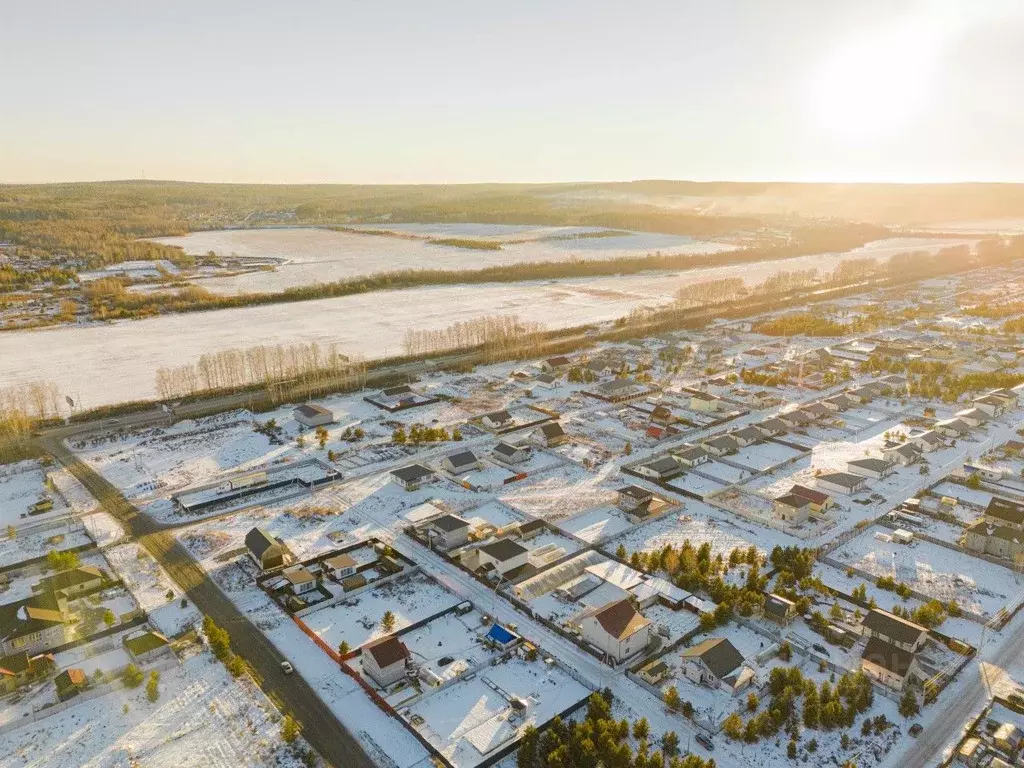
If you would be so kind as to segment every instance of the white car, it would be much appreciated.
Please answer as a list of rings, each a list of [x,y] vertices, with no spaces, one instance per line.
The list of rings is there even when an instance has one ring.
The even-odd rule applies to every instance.
[[[294,670],[292,665],[289,661],[281,661],[280,666],[281,670],[287,675],[293,674]]]

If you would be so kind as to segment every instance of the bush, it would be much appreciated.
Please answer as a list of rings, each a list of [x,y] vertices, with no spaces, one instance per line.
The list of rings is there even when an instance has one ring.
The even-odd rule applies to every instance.
[[[246,669],[245,661],[238,655],[233,655],[226,664],[226,666],[231,675],[236,678],[242,676]]]
[[[155,670],[151,672],[146,688],[147,697],[152,702],[156,702],[158,699],[160,694],[159,689],[159,683],[160,675],[158,671]]]
[[[121,674],[121,679],[125,686],[129,688],[135,688],[142,684],[144,677],[143,672],[134,663],[130,663]]]
[[[290,715],[286,715],[282,720],[281,725],[281,738],[287,743],[293,743],[299,735],[300,729],[297,722]]]
[[[48,568],[57,571],[69,570],[78,567],[81,562],[77,553],[68,551],[51,550],[47,552],[46,559]]]

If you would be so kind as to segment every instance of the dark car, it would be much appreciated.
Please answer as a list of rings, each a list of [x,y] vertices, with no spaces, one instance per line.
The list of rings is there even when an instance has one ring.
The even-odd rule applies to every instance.
[[[915,723],[910,727],[909,732],[911,736],[916,738],[923,730],[923,726],[919,723]]]
[[[825,647],[820,644],[812,644],[812,648],[822,654],[828,656],[830,652]]]
[[[710,737],[703,733],[696,733],[695,739],[699,744],[709,751],[714,751],[714,744]]]

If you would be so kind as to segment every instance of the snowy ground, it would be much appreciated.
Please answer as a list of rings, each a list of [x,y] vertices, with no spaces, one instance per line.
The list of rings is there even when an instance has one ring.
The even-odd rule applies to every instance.
[[[206,652],[187,659],[180,667],[160,673],[160,698],[155,704],[148,701],[143,687],[134,690],[118,689],[107,695],[77,704],[59,713],[0,735],[0,767],[78,766],[82,768],[110,768],[142,764],[154,768],[201,765],[211,768],[245,765],[297,768],[303,764],[280,739],[277,711],[250,682],[233,680],[225,668]]]
[[[591,544],[597,544],[616,536],[632,527],[624,512],[613,505],[605,505],[586,512],[560,524],[562,529]]]
[[[891,533],[888,529],[872,526],[830,554],[837,560],[859,568],[876,576],[890,576],[929,597],[945,602],[956,600],[962,607],[984,616],[990,616],[1006,605],[1021,589],[1018,575],[1007,569],[980,559],[921,540],[915,540],[910,546],[877,540],[874,533]]]

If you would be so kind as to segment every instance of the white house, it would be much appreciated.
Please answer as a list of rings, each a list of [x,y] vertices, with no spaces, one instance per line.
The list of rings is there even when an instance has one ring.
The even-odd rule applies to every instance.
[[[825,490],[848,495],[851,495],[860,491],[867,487],[867,478],[845,472],[835,472],[821,475],[815,478],[815,483],[817,487]]]
[[[684,675],[695,684],[737,692],[749,685],[754,679],[753,671],[746,667],[744,657],[727,638],[709,638],[697,645],[687,649],[681,654]]]
[[[988,420],[988,416],[985,412],[978,408],[971,408],[960,411],[956,413],[956,418],[970,426],[976,428],[983,426]]]
[[[362,663],[363,671],[381,686],[385,688],[397,682],[406,676],[406,667],[410,654],[406,646],[393,634],[365,644],[362,648]]]
[[[864,458],[847,461],[847,467],[848,473],[859,476],[874,479],[881,479],[891,474],[894,470],[895,464],[886,460],[874,458]]]
[[[333,423],[335,419],[334,415],[332,411],[320,405],[314,404],[304,404],[294,408],[293,415],[295,421],[304,426],[309,428],[313,428]]]
[[[691,395],[690,402],[690,409],[699,412],[710,413],[714,413],[718,411],[723,401],[715,396],[705,393],[698,392]]]
[[[506,464],[517,464],[528,460],[530,456],[530,447],[525,445],[518,446],[502,441],[492,449],[492,456],[497,460]]]
[[[737,441],[733,436],[726,434],[706,439],[701,442],[701,446],[710,454],[720,457],[737,451],[740,447]]]
[[[319,585],[319,579],[301,564],[282,571],[282,575],[289,583],[289,589],[294,595],[299,595],[316,590]]]
[[[413,491],[419,489],[422,485],[431,481],[434,479],[434,473],[428,468],[418,464],[414,464],[392,470],[390,474],[393,482],[401,486],[407,491]]]
[[[702,448],[698,446],[691,446],[687,445],[671,451],[672,455],[679,464],[691,468],[708,462],[709,458],[708,453]]]
[[[468,540],[470,529],[470,523],[462,518],[452,514],[445,514],[429,522],[427,528],[434,544],[445,550],[465,544]]]
[[[787,493],[774,500],[773,511],[775,517],[786,522],[799,524],[808,520],[811,508],[811,502],[807,499],[792,493]]]
[[[510,538],[504,538],[486,545],[477,550],[479,561],[478,569],[491,570],[503,575],[527,564],[528,560],[529,550]]]
[[[933,425],[933,429],[945,437],[955,439],[964,437],[970,434],[971,428],[969,424],[959,418],[938,421]]]
[[[491,429],[500,429],[513,425],[513,418],[507,410],[501,410],[496,412],[488,413],[481,417],[481,421],[483,425]]]
[[[343,579],[352,575],[356,572],[358,565],[357,561],[350,555],[346,553],[342,553],[323,560],[323,564],[328,571],[337,579]]]
[[[904,443],[898,443],[888,444],[883,447],[882,452],[883,458],[889,461],[905,466],[912,465],[921,459],[921,449],[913,443],[908,442]]]
[[[630,598],[622,598],[594,609],[586,614],[581,621],[581,631],[584,640],[601,651],[617,663],[636,655],[646,648],[651,638],[653,623],[638,612]]]
[[[911,439],[910,442],[920,448],[925,454],[946,447],[946,442],[944,437],[934,430],[929,430]]]
[[[635,466],[634,471],[641,475],[658,480],[665,480],[673,478],[681,472],[681,468],[676,459],[670,456],[667,456]]]
[[[481,461],[472,450],[464,450],[447,455],[443,458],[440,463],[441,468],[453,474],[457,475],[464,474],[481,468]]]

